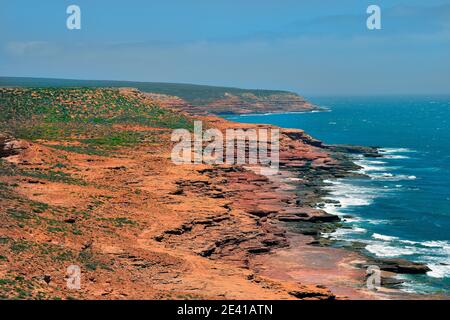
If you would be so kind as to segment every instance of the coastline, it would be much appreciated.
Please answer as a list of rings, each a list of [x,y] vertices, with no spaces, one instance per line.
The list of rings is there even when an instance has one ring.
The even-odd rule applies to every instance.
[[[382,271],[381,284],[404,300],[408,296],[412,298],[425,297],[424,293],[416,292],[414,288],[416,280],[415,275],[424,275],[429,272],[435,272],[426,263],[406,258],[395,258],[376,254],[371,251],[372,247],[366,249],[363,241],[356,239],[345,239],[335,238],[331,235],[353,231],[354,226],[352,222],[356,217],[340,212],[340,207],[357,206],[357,202],[362,201],[354,198],[355,203],[344,193],[346,199],[334,195],[334,191],[344,192],[344,187],[349,186],[356,188],[353,184],[352,179],[363,181],[373,177],[368,171],[381,169],[367,167],[367,163],[378,163],[385,158],[395,158],[389,154],[396,150],[401,151],[405,149],[387,149],[380,147],[367,147],[352,145],[325,145],[314,140],[313,144],[334,152],[340,154],[345,168],[342,172],[337,172],[329,176],[316,173],[318,179],[317,184],[320,188],[314,192],[321,195],[316,201],[312,201],[314,208],[322,210],[330,214],[339,216],[338,227],[329,229],[318,226],[312,228],[308,226],[295,228],[294,235],[302,233],[314,236],[315,240],[308,243],[315,246],[330,247],[346,250],[357,254],[366,261],[353,264],[359,268],[366,268],[370,266],[379,267]],[[448,295],[437,293],[432,295],[441,299],[448,299]],[[375,233],[374,237],[384,237]],[[407,177],[411,180],[416,177]],[[348,162],[353,163],[348,166]],[[354,231],[357,232],[358,227]]]
[[[359,167],[348,158],[346,151],[374,156],[374,148],[343,146],[328,146],[300,130],[280,128],[280,175],[267,177],[258,174],[258,167],[218,165],[175,165],[170,160],[170,131],[158,129],[158,141],[122,148],[115,155],[82,154],[73,151],[73,146],[54,141],[24,141],[9,137],[1,141],[2,157],[1,169],[8,173],[1,180],[7,191],[17,195],[3,199],[7,209],[25,201],[42,206],[56,216],[38,220],[44,225],[49,221],[65,229],[73,228],[73,234],[49,232],[37,226],[4,224],[2,241],[15,250],[18,243],[27,245],[19,255],[4,251],[8,263],[0,265],[0,275],[5,278],[11,274],[26,275],[28,281],[50,296],[96,299],[332,299],[405,299],[424,298],[387,288],[375,293],[365,289],[365,264],[369,263],[368,258],[354,251],[329,246],[319,234],[339,228],[339,218],[316,207],[326,194],[323,187],[326,180],[351,175]],[[74,255],[88,266],[103,266],[83,271],[84,283],[82,291],[76,292],[64,289],[65,269]],[[271,128],[275,126],[236,123],[216,116],[191,116],[219,130],[234,128]],[[44,248],[48,245],[70,249],[72,253],[63,260],[49,260],[43,249],[28,251],[27,247]],[[24,176],[17,174],[25,170],[42,171],[57,166],[64,172],[63,179],[50,180],[43,175]],[[155,103],[145,94],[129,89],[121,90],[120,94],[138,99],[144,103]],[[155,128],[138,125],[115,125],[116,129],[137,132],[155,131]],[[393,273],[383,272],[383,279],[388,282]],[[15,219],[24,216],[13,211]]]
[[[273,246],[270,250],[264,247],[258,248],[253,252],[271,254],[251,255],[251,264],[258,274],[283,281],[297,281],[320,287],[332,288],[332,292],[339,298],[358,299],[418,299],[420,295],[406,293],[393,288],[400,283],[394,279],[395,272],[382,271],[382,283],[385,287],[376,292],[365,289],[366,275],[365,266],[373,264],[383,266],[389,259],[373,259],[351,248],[336,248],[321,234],[339,229],[340,218],[317,207],[317,203],[322,203],[327,194],[322,187],[326,185],[326,180],[361,175],[354,172],[360,168],[346,153],[366,155],[368,157],[378,157],[377,147],[339,146],[326,145],[308,135],[301,130],[280,128],[284,139],[284,150],[298,150],[281,152],[280,159],[281,170],[279,176],[270,176],[268,183],[273,184],[271,193],[286,197],[287,192],[290,197],[289,201],[284,200],[280,203],[269,203],[269,210],[255,210],[254,206],[261,206],[258,200],[252,200],[250,213],[256,215],[259,219],[257,223],[269,223],[281,228],[287,243],[282,246]],[[231,121],[213,118],[214,125],[227,127],[251,128],[255,126],[243,123],[237,124]],[[398,260],[395,264],[404,263],[404,269],[390,268],[391,271],[413,273],[416,266],[412,263]],[[271,127],[275,126],[258,124],[258,128]],[[267,199],[262,199],[263,206],[267,207]],[[257,172],[257,168],[247,167],[247,169]],[[249,199],[240,200],[237,205],[244,203]],[[282,260],[288,267],[278,264]],[[243,209],[249,209],[245,204]]]
[[[217,116],[222,117],[228,120],[232,121],[233,120],[228,118],[233,117],[240,117],[259,116],[274,115],[295,114],[315,113],[320,112],[329,112],[329,109],[324,108],[322,107],[314,106],[313,105],[314,109],[301,111],[294,111],[276,112],[272,112],[250,113],[230,113],[216,114]]]

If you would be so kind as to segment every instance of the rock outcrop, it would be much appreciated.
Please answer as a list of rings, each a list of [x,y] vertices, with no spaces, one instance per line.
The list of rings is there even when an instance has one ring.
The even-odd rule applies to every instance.
[[[146,93],[151,98],[157,100],[160,104],[195,115],[220,114],[255,114],[268,113],[291,112],[302,112],[316,110],[320,108],[307,101],[302,97],[296,94],[287,92],[283,92],[261,96],[258,96],[250,92],[238,94],[233,94],[225,92],[222,97],[216,99],[198,100],[192,102],[188,102],[178,97],[160,94]]]
[[[424,264],[420,263],[413,262],[403,259],[396,258],[394,259],[376,259],[370,262],[378,266],[381,270],[395,273],[406,274],[424,274],[432,270]]]
[[[310,111],[318,108],[308,102],[303,98],[296,94],[287,92],[287,93],[272,94],[265,96],[257,96],[251,93],[245,93],[240,95],[225,93],[223,98],[219,99],[207,104],[205,107],[212,113],[217,114],[237,114],[260,113],[296,112]]]
[[[11,156],[19,154],[22,151],[28,147],[28,145],[26,142],[14,139],[14,138],[9,135],[2,133],[0,133],[0,158],[8,157]]]

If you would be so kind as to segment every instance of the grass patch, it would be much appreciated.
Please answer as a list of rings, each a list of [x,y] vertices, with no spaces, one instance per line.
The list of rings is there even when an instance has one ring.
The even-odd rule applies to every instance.
[[[74,153],[90,155],[101,156],[107,156],[112,154],[108,151],[102,150],[94,146],[86,145],[77,146],[73,146],[67,145],[69,146],[61,145],[47,145],[47,146],[52,148]]]
[[[85,250],[81,252],[80,253],[78,259],[85,267],[88,270],[93,271],[97,270],[97,268],[104,266],[103,264],[94,258],[94,255],[91,250]]]
[[[20,240],[18,241],[14,241],[10,246],[10,250],[15,253],[19,253],[24,252],[28,250],[32,247],[33,247],[33,243],[27,242],[29,241]]]
[[[58,261],[73,261],[75,258],[74,254],[70,251],[61,251],[63,252],[59,253],[53,257],[53,260]]]
[[[14,219],[20,221],[31,219],[34,217],[28,212],[23,210],[13,209],[7,209],[7,211],[8,215],[12,217]]]
[[[12,176],[16,174],[15,167],[11,164],[2,159],[0,159],[0,176]],[[2,183],[1,185],[0,183],[0,188],[2,188],[2,189],[6,187],[6,184]]]
[[[34,141],[41,140],[67,142],[71,145],[46,145],[51,148],[82,154],[102,156],[114,155],[116,150],[123,147],[129,147],[143,142],[148,143],[158,142],[167,130],[182,128],[193,130],[193,120],[178,112],[166,109],[135,96],[123,94],[116,89],[80,88],[37,88],[33,89],[17,88],[0,88],[0,131],[8,132],[18,138]],[[162,131],[139,131],[123,130],[115,125],[139,125],[162,129]],[[11,173],[7,168],[0,168],[0,175],[3,171]]]
[[[33,200],[30,204],[31,207],[33,212],[38,213],[43,213],[51,208],[50,207],[48,204],[40,202],[34,201]]]
[[[180,113],[165,109],[156,104],[147,102],[135,96],[122,94],[116,89],[80,88],[37,88],[33,89],[3,88],[0,92],[0,104],[2,108],[0,112],[0,123],[9,124],[8,131],[11,131],[17,137],[33,140],[40,139],[54,140],[91,132],[92,126],[100,126],[116,124],[137,124],[154,127],[169,128],[192,128],[192,121]]]
[[[100,221],[107,221],[111,223],[116,227],[122,227],[126,225],[134,225],[138,224],[134,221],[124,217],[119,217],[115,218],[99,218]]]
[[[117,132],[113,132],[109,135],[106,135],[94,138],[79,140],[83,143],[92,146],[96,146],[105,148],[112,149],[123,146],[128,146],[136,144],[142,141],[142,136],[139,132],[129,131],[121,131]]]
[[[42,259],[50,259],[54,261],[59,261],[63,262],[68,261],[72,261],[76,260],[76,257],[72,250],[68,249],[63,246],[46,243],[39,243],[23,240],[16,240],[11,238],[3,237],[4,244],[9,244],[10,249],[13,254],[18,254],[32,250],[33,254],[37,256],[42,256]]]
[[[66,231],[62,228],[58,227],[49,227],[48,226],[47,231],[53,233],[61,232],[65,232]]]
[[[54,182],[64,183],[69,184],[85,186],[87,183],[81,179],[72,177],[71,175],[61,171],[50,170],[44,171],[27,171],[24,170],[20,171],[20,175],[38,179],[42,179]]]
[[[0,299],[22,300],[29,299],[41,299],[45,297],[45,296],[42,292],[34,293],[35,286],[32,281],[28,280],[21,276],[15,276],[11,274],[7,274],[4,278],[0,278]]]
[[[108,130],[104,131],[97,130],[92,138],[81,138],[77,140],[80,144],[76,145],[46,145],[49,147],[60,150],[82,154],[101,156],[112,156],[116,155],[119,148],[130,147],[144,142],[149,143],[156,143],[159,135],[153,131],[147,131],[139,132],[127,130],[118,131]]]

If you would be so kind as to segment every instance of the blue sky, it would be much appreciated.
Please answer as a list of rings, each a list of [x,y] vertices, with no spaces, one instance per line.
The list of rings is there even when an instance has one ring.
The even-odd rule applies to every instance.
[[[0,75],[67,78],[179,82],[257,88],[292,90],[304,95],[327,94],[416,94],[450,93],[450,1],[434,0],[320,0],[167,0],[163,1],[50,0],[42,1],[0,0]],[[366,9],[369,4],[378,4],[382,10],[382,30],[370,31],[366,28]],[[66,28],[66,7],[71,4],[80,5],[82,14],[82,30],[70,31]]]

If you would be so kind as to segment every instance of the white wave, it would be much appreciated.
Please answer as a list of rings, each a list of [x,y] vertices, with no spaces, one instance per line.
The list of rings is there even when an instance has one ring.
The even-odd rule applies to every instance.
[[[350,183],[345,182],[342,180],[335,180],[331,181],[326,181],[329,185],[324,187],[324,189],[329,191],[332,196],[337,197],[347,197],[351,195],[353,199],[356,194],[362,198],[373,198],[377,191],[376,189],[372,188],[354,185]]]
[[[369,161],[360,160],[358,161],[354,161],[355,163],[356,164],[361,167],[360,172],[365,173],[373,171],[386,171],[390,169],[390,168],[382,166],[378,166],[373,163]]]
[[[353,198],[349,195],[350,196],[341,196],[325,197],[325,199],[337,201],[339,202],[339,205],[338,205],[331,203],[327,203],[323,208],[325,211],[331,214],[339,215],[343,215],[344,213],[342,211],[347,208],[354,206],[367,206],[371,204],[372,200],[369,198]]]
[[[282,112],[274,112],[260,113],[256,113],[240,114],[236,116],[239,117],[253,117],[257,116],[258,117],[274,115],[281,115],[300,114],[314,113],[325,112],[331,112],[331,110],[329,109],[325,109],[325,108],[320,110],[302,111]]]
[[[421,243],[420,242],[408,240],[399,240],[400,244],[401,243],[412,245],[416,245]]]
[[[408,153],[413,153],[417,151],[411,149],[405,148],[382,148],[378,151],[387,159],[406,159],[411,158],[408,156],[403,154]]]
[[[359,217],[353,216],[349,217],[345,217],[345,222],[350,223],[358,223],[362,221],[363,220]]]
[[[345,208],[352,206],[366,206],[371,204],[372,202],[370,198],[359,198],[345,197],[342,196],[338,197],[327,197],[326,199],[337,201],[341,204],[337,206],[333,204],[326,204],[330,206],[330,207]]]
[[[397,275],[396,278],[406,280],[401,286],[400,290],[404,292],[416,294],[425,294],[434,292],[435,290],[434,288],[426,284],[414,281],[411,281],[411,277],[408,275]]]
[[[375,239],[386,241],[398,240],[397,239],[399,238],[397,237],[384,235],[376,233],[375,233],[371,236]]]
[[[338,202],[338,204],[334,203],[326,203],[322,209],[331,214],[334,214],[340,216],[344,215],[346,210],[350,207],[365,206],[372,204],[374,199],[381,196],[382,189],[366,187],[354,185],[343,180],[339,179],[340,180],[330,180],[324,181],[329,184],[323,188],[330,193],[324,199]]]
[[[384,173],[374,173],[367,175],[373,180],[377,180],[382,181],[380,180],[393,181],[412,180],[418,179],[417,178],[417,177],[413,175],[397,175],[390,173],[382,172]]]
[[[417,252],[416,248],[412,247],[399,247],[388,245],[385,243],[373,243],[375,244],[371,244],[367,245],[365,249],[379,257],[396,257],[401,256],[412,255],[416,253]]]
[[[388,163],[384,161],[374,160],[359,160],[363,163],[371,164],[376,165],[382,165]]]
[[[404,256],[417,255],[417,256],[414,260],[425,264],[432,270],[427,273],[428,276],[436,278],[441,278],[450,277],[450,243],[447,241],[430,241],[420,242],[400,239],[397,237],[393,237],[376,234],[371,235],[374,239],[383,240],[383,242],[367,240],[363,241],[363,242],[367,243],[366,250],[379,257],[391,258]]]
[[[421,244],[424,245],[430,245],[427,250],[431,254],[434,254],[430,256],[424,256],[422,259],[432,271],[426,272],[428,276],[436,278],[443,278],[450,277],[450,247],[448,241],[428,241]]]
[[[376,233],[370,234],[367,229],[363,228],[364,224],[391,224],[389,220],[366,219],[354,216],[345,218],[345,223],[353,226],[352,227],[340,228],[331,233],[322,235],[332,240],[349,241],[356,240],[365,244],[365,249],[372,254],[378,257],[390,258],[399,257],[410,257],[414,256],[414,261],[421,262],[427,264],[431,270],[427,276],[438,278],[449,277],[450,272],[450,242],[444,241],[427,241],[421,242],[408,240],[393,236]],[[349,212],[344,209],[354,206],[366,206],[371,204],[375,198],[383,197],[386,192],[392,191],[389,187],[385,189],[377,187],[373,187],[361,186],[353,184],[351,180],[340,179],[324,181],[329,184],[325,188],[329,193],[326,199],[338,201],[338,206],[334,203],[326,203],[323,209],[330,213],[342,216]],[[354,161],[359,165],[364,165],[363,168],[368,171],[374,171],[368,175],[373,179],[392,181],[407,180],[414,180],[417,176],[409,175],[398,175],[384,171],[389,168],[381,166],[386,163],[375,163],[361,159]],[[407,290],[419,290],[419,289],[411,287]],[[403,186],[399,184],[395,187],[400,188]]]
[[[341,216],[342,214],[338,207],[326,204],[324,208],[321,208],[325,211],[330,214],[337,215],[337,216]]]
[[[427,264],[427,266],[432,270],[428,272],[427,271],[427,275],[431,277],[438,278],[443,278],[450,277],[450,265],[434,264]]]
[[[426,247],[444,248],[450,248],[450,245],[448,241],[425,241],[420,244]]]
[[[410,153],[415,152],[417,151],[407,148],[381,148],[380,147],[379,152],[385,154],[402,153]]]
[[[349,241],[356,240],[365,244],[365,250],[378,257],[391,258],[398,257],[411,258],[412,260],[426,264],[431,270],[426,274],[431,277],[438,278],[450,277],[450,241],[413,241],[392,236],[376,233],[371,234],[365,229],[361,227],[365,224],[391,224],[389,220],[366,219],[354,216],[345,218],[345,223],[352,224],[352,228],[341,228],[324,236],[334,240]],[[323,209],[330,213],[342,216],[348,213],[347,208],[354,206],[369,206],[375,198],[383,197],[385,193],[394,191],[390,185],[385,188],[360,186],[349,180],[340,179],[332,181],[325,181],[329,184],[325,188],[329,193],[326,199],[338,201],[338,206],[334,203],[327,203]],[[373,161],[356,156],[354,162],[361,167],[360,172],[367,174],[372,180],[391,181],[416,180],[417,176],[391,173],[387,170],[397,168],[386,166],[386,162],[377,160]],[[394,153],[416,152],[407,148],[385,149],[385,157],[395,159],[406,158],[408,156]],[[410,287],[405,287],[405,290],[416,291],[429,290],[426,288],[420,288],[416,286],[416,281],[412,281]],[[396,184],[394,188],[402,188],[403,184]]]
[[[364,221],[364,222],[375,225],[385,224],[389,224],[392,222],[388,220],[376,219],[366,219],[362,221]]]
[[[426,248],[422,248],[423,253],[428,256],[428,261],[450,264],[450,241],[426,241],[419,244]]]
[[[323,234],[324,237],[336,240],[343,240],[351,238],[352,233],[353,234],[363,234],[367,232],[367,230],[363,228],[355,227],[351,227],[353,228],[340,228],[331,233],[329,233]]]
[[[410,157],[402,155],[385,155],[384,158],[391,159],[409,159]]]
[[[359,159],[354,162],[362,166],[367,165],[382,165],[387,163],[385,161],[375,160],[368,160],[364,158],[357,158]]]

